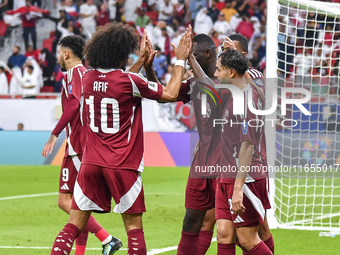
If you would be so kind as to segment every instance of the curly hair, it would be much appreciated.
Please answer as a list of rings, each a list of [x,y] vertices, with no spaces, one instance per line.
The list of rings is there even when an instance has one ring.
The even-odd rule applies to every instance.
[[[70,36],[66,36],[60,39],[58,43],[59,46],[68,48],[72,51],[74,55],[80,59],[83,59],[83,51],[85,46],[85,42],[84,38],[81,37],[76,35],[68,35]]]
[[[228,49],[220,54],[219,59],[220,57],[220,62],[223,67],[226,67],[235,69],[238,74],[238,75],[243,76],[248,69],[249,68],[248,63],[248,59],[240,52],[236,50],[233,50],[229,48]]]
[[[106,69],[117,68],[121,68],[123,63],[126,63],[130,54],[137,48],[139,44],[139,40],[138,36],[130,26],[115,22],[113,23],[108,23],[104,26],[100,26],[86,45],[84,51],[85,56],[86,54],[86,59],[92,68],[101,68]]]

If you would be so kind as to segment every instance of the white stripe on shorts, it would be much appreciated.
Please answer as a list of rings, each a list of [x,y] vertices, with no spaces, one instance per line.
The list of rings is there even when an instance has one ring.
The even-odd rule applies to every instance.
[[[78,172],[79,172],[81,164],[81,162],[78,157],[77,155],[75,156],[71,156],[72,158],[73,163],[77,171]]]
[[[118,203],[113,210],[116,213],[125,213],[134,203],[138,197],[142,189],[142,179],[140,174],[140,172],[136,181],[127,193],[123,195],[120,199],[119,205]]]
[[[80,210],[85,211],[91,210],[100,211],[105,211],[87,197],[83,192],[77,181],[75,183],[73,196],[76,203]]]
[[[247,185],[248,184],[244,184],[243,187],[243,191],[245,196],[249,199],[256,210],[259,213],[263,220],[264,220],[265,214],[265,210],[262,203],[259,198],[255,196],[255,194],[251,191]]]

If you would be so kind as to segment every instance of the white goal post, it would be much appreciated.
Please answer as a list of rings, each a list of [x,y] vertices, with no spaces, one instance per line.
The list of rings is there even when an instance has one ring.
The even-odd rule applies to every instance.
[[[340,90],[340,4],[308,0],[267,0],[267,19],[266,84],[266,109],[270,108],[272,101],[271,95],[274,89],[278,94],[278,107],[277,112],[265,118],[278,120],[274,126],[271,121],[266,121],[267,156],[269,165],[279,167],[269,174],[270,178],[270,197],[272,208],[268,213],[268,221],[271,228],[278,228],[314,230],[340,230]],[[287,116],[280,116],[280,108],[282,88],[303,88],[311,92],[311,101],[302,105],[311,112],[311,116],[304,116],[296,106],[287,107]],[[288,98],[303,98],[303,93],[287,93]]]

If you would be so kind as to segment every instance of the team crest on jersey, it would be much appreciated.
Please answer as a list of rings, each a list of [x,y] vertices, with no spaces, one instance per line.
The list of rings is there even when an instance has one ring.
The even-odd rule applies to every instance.
[[[71,83],[68,87],[68,90],[69,94],[72,94],[72,85]]]
[[[241,124],[243,135],[246,135],[248,132],[248,122],[245,121]]]
[[[254,82],[257,86],[264,86],[263,80],[261,79],[255,79]]]

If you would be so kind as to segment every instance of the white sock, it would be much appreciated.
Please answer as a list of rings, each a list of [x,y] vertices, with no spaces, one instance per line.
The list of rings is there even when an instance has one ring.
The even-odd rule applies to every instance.
[[[110,235],[101,243],[104,245],[105,245],[111,241],[112,237],[112,235]]]

